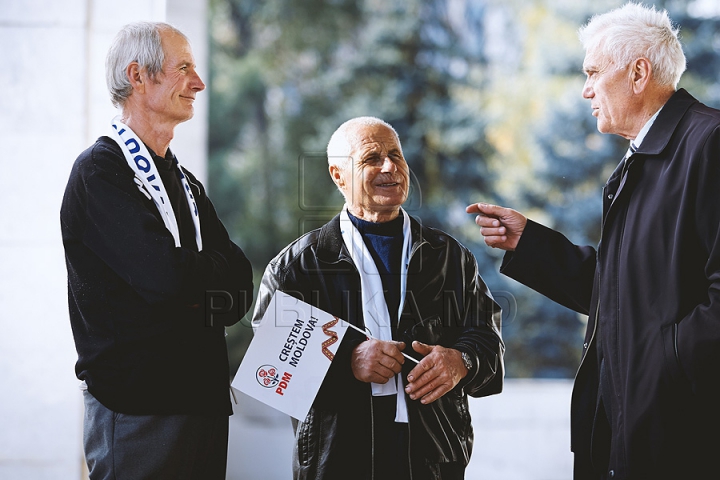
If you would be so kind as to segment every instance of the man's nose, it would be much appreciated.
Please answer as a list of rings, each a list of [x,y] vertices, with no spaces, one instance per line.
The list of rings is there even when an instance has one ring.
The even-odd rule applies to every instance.
[[[384,173],[393,173],[398,170],[397,169],[397,165],[388,157],[390,156],[386,156],[384,159],[382,166],[381,172]]]
[[[588,99],[594,97],[594,91],[588,79],[585,83],[583,87],[582,94],[583,98]]]
[[[206,86],[199,75],[194,69],[192,73],[193,77],[191,81],[191,88],[196,91],[200,91],[205,90]]]

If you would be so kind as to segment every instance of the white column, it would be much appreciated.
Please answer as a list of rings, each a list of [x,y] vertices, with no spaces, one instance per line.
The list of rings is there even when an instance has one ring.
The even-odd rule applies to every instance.
[[[182,165],[190,170],[203,184],[207,187],[207,163],[208,147],[207,142],[209,94],[209,68],[207,20],[207,0],[167,0],[167,16],[166,21],[182,31],[190,40],[200,76],[206,85],[206,90],[198,95],[194,104],[195,110],[195,115],[193,119],[178,126],[175,131],[175,137],[170,147]]]
[[[169,20],[174,3],[163,0],[126,0],[120,3],[103,0],[3,0],[0,10],[0,85],[4,86],[0,101],[0,168],[3,180],[0,189],[0,384],[0,479],[81,479],[83,474],[82,435],[82,399],[74,373],[76,356],[67,311],[66,273],[59,224],[59,208],[69,172],[75,157],[103,133],[114,113],[104,83],[104,58],[110,41],[121,26],[136,20]],[[206,102],[186,126],[190,148],[180,144],[178,155],[185,157],[184,149],[196,149],[184,163],[204,177],[206,157]],[[207,65],[204,1],[187,17],[180,15],[174,23],[186,32],[192,41],[198,65]]]

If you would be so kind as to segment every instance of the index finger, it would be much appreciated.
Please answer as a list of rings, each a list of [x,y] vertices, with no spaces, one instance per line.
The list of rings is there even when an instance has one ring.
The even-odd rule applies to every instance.
[[[466,206],[466,213],[472,213],[494,217],[498,217],[502,214],[503,208],[498,206],[480,202]]]
[[[428,371],[433,368],[430,361],[427,360],[427,357],[425,357],[410,371],[408,375],[408,379],[413,383],[417,383],[423,385],[425,382],[421,380],[424,374]]]

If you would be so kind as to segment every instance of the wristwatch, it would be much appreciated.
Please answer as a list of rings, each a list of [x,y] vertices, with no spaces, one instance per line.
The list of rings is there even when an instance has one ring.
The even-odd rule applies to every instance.
[[[461,357],[464,365],[468,371],[469,372],[471,372],[473,368],[473,363],[471,358],[469,354],[465,352],[461,352]]]

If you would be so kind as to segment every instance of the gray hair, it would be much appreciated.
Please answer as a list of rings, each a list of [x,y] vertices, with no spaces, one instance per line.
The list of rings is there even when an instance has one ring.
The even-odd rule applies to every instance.
[[[336,166],[342,169],[346,169],[350,164],[350,155],[354,147],[358,141],[358,127],[383,125],[392,131],[402,152],[402,147],[397,133],[391,125],[383,120],[376,117],[368,116],[364,116],[351,119],[343,123],[332,135],[327,146],[327,152],[328,164]]]
[[[621,69],[640,57],[644,57],[649,60],[653,70],[653,78],[657,84],[676,88],[682,74],[686,68],[686,59],[678,38],[679,28],[674,26],[666,10],[656,10],[654,6],[650,7],[636,3],[628,3],[607,13],[593,16],[585,26],[581,27],[578,33],[585,50],[598,47]]]
[[[187,37],[175,27],[163,22],[136,22],[124,26],[117,34],[108,52],[106,59],[106,81],[113,105],[121,109],[132,92],[132,86],[127,76],[126,69],[133,62],[137,62],[141,69],[146,69],[151,79],[161,72],[165,56],[162,46],[160,33],[165,30],[179,35],[188,41]]]

